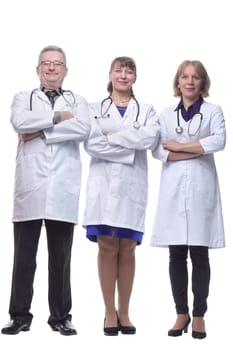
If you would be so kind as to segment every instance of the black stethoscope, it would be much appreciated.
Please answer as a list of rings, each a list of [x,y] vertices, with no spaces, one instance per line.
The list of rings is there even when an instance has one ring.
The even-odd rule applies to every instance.
[[[72,91],[68,90],[56,89],[57,94],[63,97],[66,102],[70,105],[75,104],[76,102],[75,97]],[[33,94],[37,91],[43,91],[42,89],[36,88],[33,90],[32,91],[30,95],[30,111],[32,111],[32,106]],[[65,93],[68,92],[71,96],[72,94],[73,102],[74,103],[72,103],[66,99],[65,95],[64,97],[64,91]]]
[[[112,98],[113,97],[109,96],[108,97],[102,100],[101,105],[100,112],[100,116],[96,116],[93,118],[97,119],[101,119],[100,118],[104,119],[106,118],[110,118],[110,114],[108,112],[113,102]],[[139,102],[137,100],[133,95],[132,97],[135,102],[137,107],[137,111],[135,120],[133,123],[133,125],[135,129],[139,129],[141,125],[140,124],[138,120],[139,116],[140,110]],[[103,112],[103,108],[106,101],[108,101],[109,99],[109,103],[106,109]]]
[[[199,111],[196,113],[195,113],[189,121],[188,124],[188,135],[191,136],[195,136],[199,131],[200,130],[203,118],[203,114]],[[176,133],[179,134],[183,133],[184,129],[180,124],[180,117],[179,113],[181,108],[180,108],[179,104],[176,109],[177,111],[177,125],[175,129]],[[196,131],[192,131],[192,127],[194,124],[195,130]],[[198,120],[196,127],[195,128],[194,122],[196,122]]]

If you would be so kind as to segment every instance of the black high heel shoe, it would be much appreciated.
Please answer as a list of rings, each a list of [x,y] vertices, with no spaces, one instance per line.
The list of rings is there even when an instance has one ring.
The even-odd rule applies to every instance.
[[[120,325],[120,329],[118,330],[120,330],[122,334],[129,334],[127,335],[131,334],[135,334],[136,332],[136,327],[134,326],[124,326]]]
[[[136,327],[134,326],[123,326],[120,321],[118,314],[117,316],[118,320],[119,330],[122,334],[126,334],[130,335],[131,334],[135,334],[136,332]]]
[[[203,331],[198,331],[192,330],[192,337],[196,339],[202,339],[206,338],[207,335],[205,329],[205,323],[203,319]]]
[[[206,338],[207,335],[206,332],[192,331],[192,337],[196,339],[202,339]]]
[[[103,332],[104,330],[104,335],[109,336],[117,336],[119,331],[119,322],[117,319],[117,326],[111,327],[105,327],[105,323],[106,317],[104,320],[104,325]]]
[[[188,332],[188,327],[190,323],[191,319],[190,317],[189,317],[183,328],[179,329],[170,329],[168,332],[168,336],[177,337],[177,336],[181,336],[183,332],[186,333]]]

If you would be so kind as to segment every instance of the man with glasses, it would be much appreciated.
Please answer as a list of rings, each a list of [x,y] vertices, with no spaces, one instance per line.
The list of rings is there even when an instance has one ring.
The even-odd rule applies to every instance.
[[[33,294],[33,284],[36,267],[36,257],[42,225],[44,225],[47,237],[48,255],[48,295],[50,315],[48,321],[52,329],[59,332],[63,335],[73,335],[78,333],[71,322],[71,316],[70,312],[72,304],[71,297],[70,270],[74,225],[78,223],[78,207],[81,178],[81,164],[79,150],[79,144],[87,138],[90,128],[87,101],[81,96],[62,89],[62,83],[67,74],[66,56],[63,50],[56,46],[47,46],[40,52],[37,73],[40,80],[40,88],[32,91],[23,91],[16,94],[12,104],[11,123],[19,138],[16,163],[13,216],[14,234],[14,259],[11,294],[9,309],[10,321],[2,330],[2,334],[17,334],[22,331],[29,331],[33,316],[30,311]]]

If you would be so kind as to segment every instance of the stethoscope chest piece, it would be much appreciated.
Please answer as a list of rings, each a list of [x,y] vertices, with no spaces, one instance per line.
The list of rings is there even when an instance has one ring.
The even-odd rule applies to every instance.
[[[179,134],[183,132],[183,127],[181,126],[177,126],[176,128],[176,132]]]
[[[133,126],[135,129],[139,129],[140,127],[140,123],[138,121],[134,121]]]

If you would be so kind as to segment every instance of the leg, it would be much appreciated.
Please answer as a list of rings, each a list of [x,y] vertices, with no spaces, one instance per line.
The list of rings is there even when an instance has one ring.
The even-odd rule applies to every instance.
[[[98,236],[98,244],[99,248],[98,259],[98,266],[99,278],[103,296],[105,307],[105,327],[115,327],[117,323],[116,309],[115,304],[115,293],[118,270],[117,271],[118,262],[119,239],[113,237],[105,236]]]
[[[169,272],[172,291],[173,296],[175,303],[176,311],[177,315],[177,319],[171,331],[169,331],[169,335],[173,335],[173,330],[180,330],[189,324],[190,321],[188,305],[188,273],[187,264],[188,246],[184,245],[173,245],[169,247],[170,256],[169,267]],[[177,335],[181,335],[183,333],[181,332]]]
[[[188,314],[188,299],[187,295],[188,283],[187,257],[188,251],[188,246],[170,246],[169,249],[170,253],[169,272],[172,290],[173,295],[175,303],[177,314]]]
[[[132,326],[129,317],[129,306],[131,294],[132,291],[135,272],[135,250],[137,242],[132,240],[126,239],[120,239],[119,253],[118,264],[118,280],[117,278],[118,286],[118,296],[119,294],[118,303],[118,314],[122,325],[128,326]]]
[[[49,300],[50,316],[48,322],[51,326],[60,321],[71,320],[71,315],[69,314],[72,305],[71,296],[70,271],[71,254],[73,238],[74,224],[49,220],[45,220],[47,235],[47,239],[49,259],[48,263],[49,279],[49,289],[48,296]]]
[[[204,322],[203,318],[205,313],[207,309],[207,300],[209,292],[210,276],[210,268],[208,252],[208,247],[200,246],[190,246],[190,255],[192,263],[193,268],[192,275],[192,289],[194,297],[193,310],[193,328],[195,331],[204,332],[205,330]]]
[[[196,246],[192,246],[190,249],[190,255],[192,263],[193,268],[192,275],[192,290],[194,295],[193,316],[199,317],[203,317],[207,309],[207,298],[209,293],[210,275],[210,269],[208,253],[208,247]]]
[[[32,318],[32,314],[29,312],[33,295],[33,285],[36,266],[36,258],[42,222],[42,220],[33,220],[35,221],[21,222],[14,223],[14,261],[12,279],[12,285],[9,312],[12,319],[19,319],[31,323]]]

